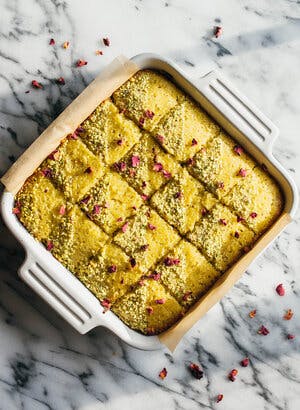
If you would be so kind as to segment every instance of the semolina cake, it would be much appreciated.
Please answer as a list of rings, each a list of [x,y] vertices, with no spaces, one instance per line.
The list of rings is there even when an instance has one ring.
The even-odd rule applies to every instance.
[[[122,226],[128,217],[135,214],[137,209],[141,206],[143,201],[139,194],[132,188],[117,173],[113,172],[106,172],[103,176],[85,195],[80,201],[80,206],[84,212],[88,215],[90,219],[100,226],[103,230],[109,234],[112,233]]]
[[[106,243],[97,254],[74,268],[74,271],[79,280],[83,282],[87,288],[97,296],[101,301],[105,299],[109,303],[113,303],[119,298],[129,291],[140,279],[142,274],[138,265],[132,266],[129,256],[123,252],[120,248],[110,243]]]
[[[119,112],[119,109],[108,99],[98,106],[88,119],[84,121],[80,130],[80,135],[82,139],[87,146],[95,155],[99,155],[108,165],[115,163],[137,142],[138,142],[142,135],[138,126],[133,122],[126,118],[124,114]]]
[[[252,247],[255,242],[273,223],[281,213],[283,201],[279,187],[267,172],[238,144],[194,101],[180,90],[164,74],[151,70],[140,70],[91,113],[43,162],[16,195],[13,212],[28,231],[99,300],[105,310],[110,309],[129,327],[146,335],[158,334],[166,330],[183,316],[192,305],[205,295],[221,276]]]
[[[154,131],[155,138],[163,147],[179,161],[185,161],[195,155],[208,141],[210,139],[217,136],[220,132],[220,128],[202,109],[189,99],[186,99],[178,104],[165,115],[158,124]]]
[[[184,306],[190,306],[218,279],[221,274],[220,271],[216,270],[208,260],[201,254],[199,250],[189,242],[183,239],[175,246],[173,250],[167,253],[161,261],[155,267],[154,274],[160,278],[162,282],[169,290],[171,294],[175,297],[177,301]]]
[[[137,285],[135,289],[118,300],[112,307],[112,311],[120,317],[128,326],[145,334],[151,335],[161,332],[169,327],[184,315],[184,309],[175,298],[170,295],[162,284],[150,278],[148,279],[144,279],[142,283]]]
[[[203,252],[211,263],[220,271],[224,271],[235,262],[238,258],[253,242],[256,235],[241,222],[238,222],[237,217],[225,206],[218,202],[211,210],[204,215],[196,224],[192,232],[188,233],[187,237],[195,246]]]
[[[255,165],[253,161],[248,155],[238,154],[235,142],[228,136],[225,133],[221,132],[217,137],[210,140],[207,145],[198,152],[193,159],[193,163],[188,168],[193,175],[205,184],[206,187],[219,198],[221,198],[229,192],[231,188],[243,178],[251,173]]]
[[[169,155],[164,152],[149,135],[145,134],[141,140],[131,149],[127,155],[122,158],[119,162],[115,163],[115,170],[120,173],[132,187],[136,189],[140,194],[147,197],[153,194],[157,189],[168,181],[173,175],[179,171],[180,165]]]
[[[163,116],[180,101],[184,100],[184,94],[176,88],[174,84],[169,81],[160,73],[149,70],[142,70],[135,75],[124,84],[117,90],[113,93],[113,100],[117,106],[139,125],[144,130],[151,131]]]
[[[213,195],[206,191],[201,183],[189,175],[187,171],[183,169],[173,177],[174,178],[154,194],[151,199],[151,204],[165,220],[176,228],[182,235],[193,229],[195,224],[199,219],[203,212],[207,211],[215,204],[216,200]]]
[[[152,209],[146,206],[144,206],[139,209],[134,217],[125,222],[121,229],[114,237],[113,241],[123,249],[139,266],[142,271],[145,272],[181,239],[180,237],[167,222],[163,219]]]

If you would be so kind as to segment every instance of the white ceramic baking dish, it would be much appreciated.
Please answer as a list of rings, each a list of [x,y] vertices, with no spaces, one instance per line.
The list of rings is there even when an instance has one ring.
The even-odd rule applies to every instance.
[[[131,58],[140,69],[150,68],[160,70],[172,78],[177,85],[199,102],[212,117],[252,154],[259,163],[264,163],[282,188],[285,200],[285,211],[293,217],[296,211],[298,198],[295,184],[287,172],[275,158],[272,153],[272,145],[279,132],[273,123],[260,112],[249,100],[239,93],[223,75],[214,70],[199,78],[188,78],[183,71],[171,61],[157,55],[149,54],[141,54]],[[150,350],[161,348],[161,344],[157,336],[144,336],[126,326],[120,319],[110,311],[103,314],[103,309],[99,302],[87,288],[71,273],[65,268],[39,243],[28,233],[12,212],[14,201],[13,195],[5,190],[2,198],[1,205],[3,218],[7,226],[23,246],[26,252],[26,260],[19,270],[20,277],[61,315],[68,322],[79,332],[83,334],[98,326],[103,326],[109,329],[130,345],[141,349]]]

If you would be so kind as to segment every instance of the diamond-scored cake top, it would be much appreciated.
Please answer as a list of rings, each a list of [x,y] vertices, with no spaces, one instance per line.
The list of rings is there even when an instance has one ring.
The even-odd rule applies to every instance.
[[[128,326],[145,334],[156,334],[162,332],[182,317],[190,306],[198,300],[232,264],[251,248],[255,241],[275,220],[281,212],[282,200],[280,191],[274,180],[232,139],[211,119],[203,109],[160,73],[149,70],[140,70],[108,99],[101,103],[89,117],[51,153],[16,195],[14,212],[29,232],[38,240],[98,298],[105,309],[112,309]]]

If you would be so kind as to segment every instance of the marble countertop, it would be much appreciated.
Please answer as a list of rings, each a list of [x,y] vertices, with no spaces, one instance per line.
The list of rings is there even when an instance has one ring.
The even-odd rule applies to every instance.
[[[131,348],[101,327],[84,336],[79,335],[17,278],[16,272],[24,257],[23,249],[1,223],[0,232],[0,409],[10,410],[71,409],[91,410],[98,409],[207,409],[239,410],[262,409],[295,410],[300,408],[300,237],[298,212],[297,218],[248,270],[232,290],[198,322],[184,338],[172,356],[168,351],[144,352]],[[225,73],[236,85],[278,125],[282,133],[274,146],[274,154],[300,185],[300,97],[300,2],[296,0],[217,0],[204,2],[189,0],[92,0],[84,2],[77,0],[0,0],[0,170],[1,174],[95,76],[97,72],[119,54],[132,55],[147,51],[159,53],[173,59],[191,75],[197,76],[209,61]],[[191,361],[203,365],[204,377],[200,380],[194,379],[186,368]],[[226,376],[233,367],[240,371],[234,384]],[[283,283],[287,294],[280,298],[275,291],[277,283]],[[270,334],[266,337],[256,334],[261,323],[268,327]],[[217,39],[212,36],[215,24],[223,27],[223,35]],[[290,322],[281,318],[289,307],[296,313]],[[33,78],[44,85],[44,90],[33,90],[30,85]],[[88,66],[76,68],[74,64],[78,58],[88,60]],[[157,375],[164,366],[169,374],[163,381]],[[248,356],[251,363],[244,369],[238,362]],[[112,45],[105,48],[100,40],[108,35]],[[61,76],[65,78],[66,86],[57,85],[54,80]],[[257,310],[256,318],[250,319],[248,315],[253,308]],[[217,394],[224,394],[223,402],[216,404]],[[70,41],[70,49],[63,49],[61,44]],[[49,38],[55,38],[56,46],[49,46]],[[295,334],[295,340],[287,340],[287,333]],[[105,51],[103,56],[94,54],[97,49]]]

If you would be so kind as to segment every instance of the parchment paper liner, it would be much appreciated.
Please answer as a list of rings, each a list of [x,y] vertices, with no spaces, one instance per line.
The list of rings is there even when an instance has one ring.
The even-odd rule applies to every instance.
[[[96,78],[48,127],[29,147],[17,160],[5,174],[2,178],[1,181],[9,192],[16,194],[22,186],[26,180],[36,169],[47,156],[59,145],[61,140],[69,134],[73,133],[78,126],[87,118],[102,101],[111,96],[114,91],[118,88],[140,69],[137,65],[123,56],[118,56],[113,62],[106,66]]]
[[[65,109],[16,161],[1,179],[7,190],[15,195],[27,179],[50,153],[59,145],[61,140],[74,131],[94,110],[102,101],[111,96],[113,92],[139,70],[138,66],[123,56],[119,56],[112,63],[105,67],[92,83]],[[287,213],[283,213],[270,229],[264,234],[249,252],[245,255],[218,280],[215,284],[199,301],[195,303],[184,317],[169,329],[157,336],[159,340],[173,352],[183,336],[213,305],[217,303],[242,275],[255,257],[282,231],[284,227],[290,223],[292,217]]]

